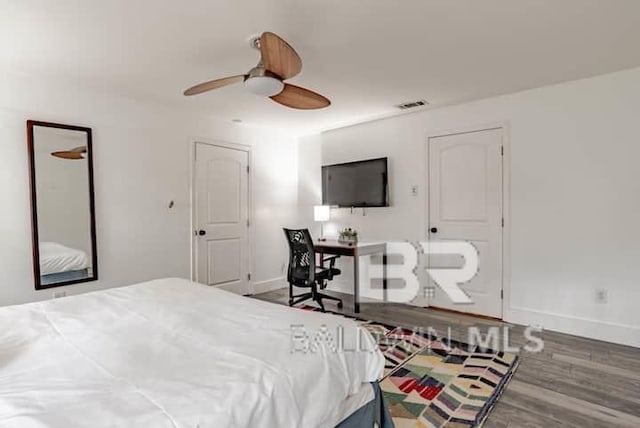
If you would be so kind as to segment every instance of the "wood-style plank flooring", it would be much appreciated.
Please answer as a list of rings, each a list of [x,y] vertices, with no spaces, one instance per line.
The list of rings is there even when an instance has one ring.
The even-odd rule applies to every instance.
[[[546,348],[540,353],[520,352],[521,362],[514,376],[485,423],[484,428],[583,427],[627,427],[640,428],[640,349],[546,331],[541,334]],[[523,345],[526,341],[523,335],[524,327],[458,314],[406,305],[389,303],[367,304],[363,303],[358,317],[408,327],[434,328],[440,335],[446,335],[447,327],[451,328],[451,339],[468,342],[468,327],[475,326],[485,333],[488,326],[511,326],[511,345]],[[284,304],[288,298],[286,288],[252,296],[259,299]],[[331,292],[344,300],[344,309],[339,311],[334,303],[327,301],[325,305],[327,310],[352,315],[352,296]]]

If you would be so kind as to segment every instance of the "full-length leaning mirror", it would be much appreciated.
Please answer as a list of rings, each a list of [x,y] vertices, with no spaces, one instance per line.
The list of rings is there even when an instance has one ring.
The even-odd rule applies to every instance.
[[[97,280],[98,276],[95,229],[92,151],[92,136],[90,128],[34,121],[28,121],[27,126],[31,181],[31,193],[35,289],[41,289]]]

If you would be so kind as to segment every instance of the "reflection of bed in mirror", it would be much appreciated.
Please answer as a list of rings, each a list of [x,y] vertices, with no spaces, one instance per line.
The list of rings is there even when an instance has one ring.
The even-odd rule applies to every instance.
[[[89,267],[89,257],[84,251],[68,247],[56,242],[40,242],[40,267],[41,281],[43,285],[86,278],[90,276]]]

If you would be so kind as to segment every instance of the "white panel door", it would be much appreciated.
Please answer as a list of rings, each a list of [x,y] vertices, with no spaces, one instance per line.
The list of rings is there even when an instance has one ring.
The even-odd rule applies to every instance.
[[[248,204],[249,197],[248,188],[248,169],[249,155],[246,151],[200,143],[196,143],[195,175],[196,237],[196,280],[202,283],[223,288],[241,294],[249,293]]]
[[[429,138],[428,142],[429,172],[429,240],[438,241],[458,240],[470,242],[477,249],[479,256],[479,269],[476,277],[460,286],[472,300],[473,304],[454,304],[445,292],[431,281],[430,306],[499,318],[502,318],[503,199],[502,128]],[[465,261],[460,255],[430,255],[426,261],[429,268],[460,268]]]

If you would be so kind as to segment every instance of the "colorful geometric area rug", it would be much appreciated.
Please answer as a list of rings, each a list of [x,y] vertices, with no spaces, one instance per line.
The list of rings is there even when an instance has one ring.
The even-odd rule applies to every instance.
[[[514,373],[520,358],[515,354],[474,347],[464,343],[437,337],[431,332],[405,328],[330,312],[334,315],[354,319],[372,334],[386,359],[384,375],[379,382],[396,428],[476,428],[481,426]],[[318,311],[315,307],[305,305],[301,309]]]

